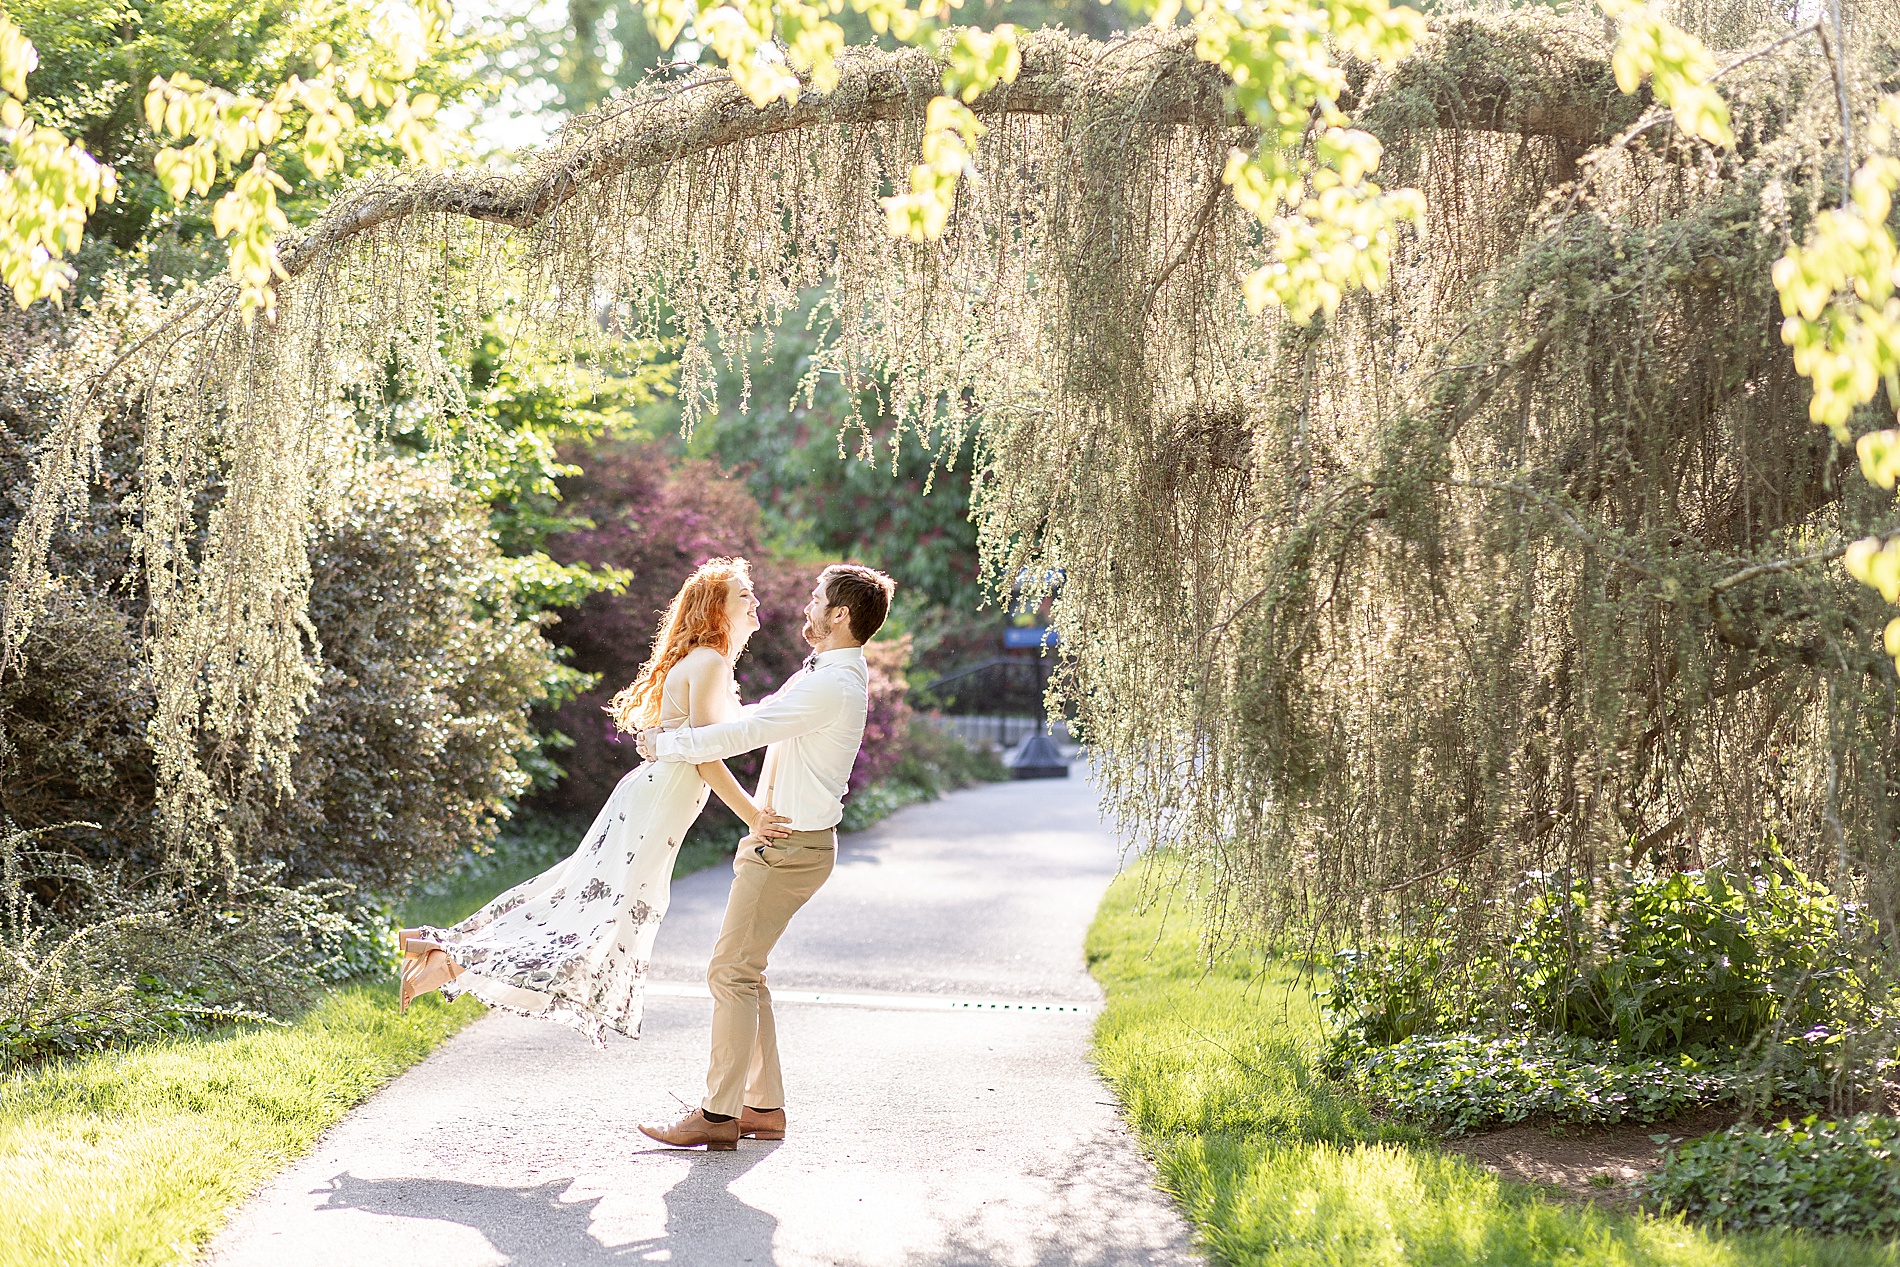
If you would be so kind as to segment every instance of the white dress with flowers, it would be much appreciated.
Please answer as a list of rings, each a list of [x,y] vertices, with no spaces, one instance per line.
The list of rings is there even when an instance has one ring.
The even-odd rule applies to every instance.
[[[466,971],[440,989],[447,998],[471,994],[492,1006],[573,1026],[599,1042],[606,1028],[637,1038],[643,1011],[643,993],[653,944],[668,905],[672,871],[681,840],[705,804],[710,790],[691,763],[648,761],[622,777],[573,856],[504,893],[454,928],[422,930]],[[662,723],[670,728],[686,720],[683,707]],[[662,688],[663,712],[672,705]]]

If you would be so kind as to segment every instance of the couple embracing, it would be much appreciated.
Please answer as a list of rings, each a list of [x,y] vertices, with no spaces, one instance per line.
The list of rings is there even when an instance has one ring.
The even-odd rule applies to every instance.
[[[743,559],[712,559],[688,578],[664,615],[650,658],[608,709],[619,729],[636,733],[643,763],[622,778],[572,857],[499,896],[459,925],[403,929],[402,1006],[430,989],[576,1027],[598,1041],[606,1029],[637,1037],[652,946],[668,904],[671,873],[680,843],[710,794],[717,794],[749,827],[736,852],[732,889],[707,976],[714,1004],[707,1092],[701,1107],[670,1126],[641,1125],[642,1132],[671,1146],[733,1149],[742,1135],[777,1140],[785,1131],[784,1097],[770,996],[764,980],[767,957],[791,918],[828,878],[835,861],[836,826],[866,720],[868,670],[862,648],[884,623],[895,584],[885,574],[858,565],[833,565],[820,573],[802,617],[812,656],[779,690],[754,706],[740,706],[732,667],[759,623],[748,566]],[[763,746],[767,751],[755,795],[747,795],[723,760]]]

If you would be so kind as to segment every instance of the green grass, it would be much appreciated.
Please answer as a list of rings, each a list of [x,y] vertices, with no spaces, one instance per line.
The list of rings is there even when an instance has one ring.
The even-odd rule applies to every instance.
[[[1156,1163],[1163,1185],[1179,1200],[1215,1260],[1240,1264],[1358,1267],[1537,1267],[1546,1263],[1575,1267],[1863,1267],[1900,1265],[1900,1245],[1796,1235],[1724,1235],[1674,1219],[1563,1206],[1437,1149],[1423,1132],[1379,1122],[1317,1071],[1323,1040],[1317,1008],[1295,971],[1283,962],[1235,952],[1208,969],[1199,955],[1199,930],[1177,897],[1171,915],[1160,905],[1142,911],[1143,889],[1166,893],[1161,861],[1132,869],[1111,887],[1087,939],[1088,959],[1109,1000],[1096,1029],[1096,1061]]]
[[[186,1262],[225,1222],[232,1208],[284,1164],[308,1150],[323,1130],[484,1010],[470,999],[451,1006],[430,997],[399,1018],[393,982],[338,989],[290,1026],[168,1042],[49,1065],[0,1082],[0,1267]]]

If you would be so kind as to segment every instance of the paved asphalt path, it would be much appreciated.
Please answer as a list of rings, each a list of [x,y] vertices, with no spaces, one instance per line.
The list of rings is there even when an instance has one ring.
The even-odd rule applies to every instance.
[[[636,1122],[672,1119],[702,1094],[711,1007],[702,979],[731,878],[723,866],[681,880],[659,938],[642,1039],[610,1038],[604,1051],[562,1027],[497,1013],[478,1022],[348,1117],[242,1210],[208,1255],[215,1267],[395,1267],[586,1264],[1182,1264],[1195,1262],[1186,1225],[1162,1193],[1086,1057],[1100,992],[1085,971],[1081,938],[1121,854],[1115,834],[1098,820],[1093,789],[1079,778],[983,786],[903,811],[870,831],[844,838],[834,876],[793,922],[770,965],[788,1087],[789,1136],[781,1143],[743,1141],[737,1154],[667,1150],[637,1134]]]

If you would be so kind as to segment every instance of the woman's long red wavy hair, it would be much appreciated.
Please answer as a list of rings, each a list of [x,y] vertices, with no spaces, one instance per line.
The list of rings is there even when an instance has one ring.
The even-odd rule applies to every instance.
[[[633,732],[659,724],[661,715],[662,693],[667,673],[694,649],[705,645],[727,656],[735,651],[726,609],[733,581],[750,581],[749,562],[742,558],[713,558],[700,565],[681,587],[661,619],[651,654],[632,683],[613,697],[606,709],[621,732]]]

